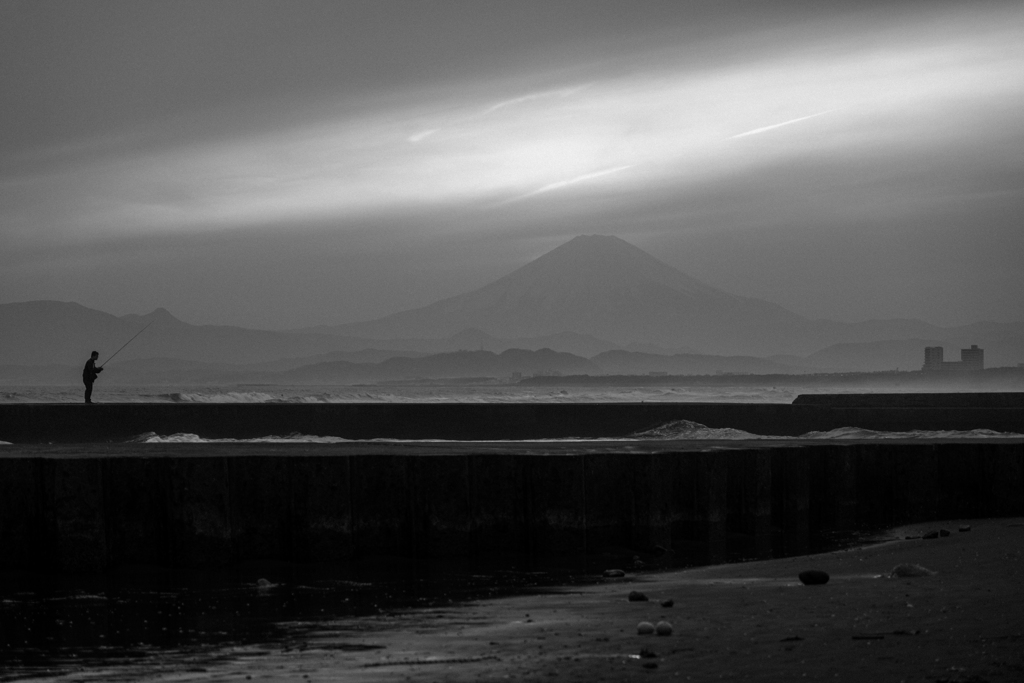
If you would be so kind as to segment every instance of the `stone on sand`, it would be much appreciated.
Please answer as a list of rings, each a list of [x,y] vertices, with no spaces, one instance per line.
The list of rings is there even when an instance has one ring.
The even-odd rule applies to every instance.
[[[932,576],[937,573],[918,564],[899,564],[894,567],[890,575],[895,578],[912,578],[917,577]]]
[[[820,570],[806,570],[799,573],[798,578],[805,585],[821,585],[825,584],[829,581],[829,577],[828,573]]]

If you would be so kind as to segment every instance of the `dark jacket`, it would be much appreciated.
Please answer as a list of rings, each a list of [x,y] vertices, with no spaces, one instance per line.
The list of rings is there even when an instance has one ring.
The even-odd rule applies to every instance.
[[[102,372],[102,368],[96,368],[94,359],[90,358],[86,363],[83,372],[83,382],[87,384],[93,383],[97,377],[99,372]]]

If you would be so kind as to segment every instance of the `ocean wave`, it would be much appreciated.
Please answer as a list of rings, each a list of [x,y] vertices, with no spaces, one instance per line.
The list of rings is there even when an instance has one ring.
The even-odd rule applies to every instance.
[[[793,389],[722,387],[523,387],[512,385],[478,386],[459,386],[431,385],[387,387],[382,386],[338,387],[312,392],[306,387],[281,387],[233,390],[226,388],[209,389],[193,388],[147,396],[150,401],[182,403],[277,403],[300,404],[384,403],[555,403],[668,402],[790,403],[798,392]]]
[[[1008,432],[1000,432],[988,429],[958,430],[929,430],[883,431],[852,427],[845,427],[824,431],[812,431],[796,437],[759,435],[732,428],[711,428],[699,423],[685,420],[671,422],[656,428],[633,434],[631,439],[650,440],[767,440],[790,439],[813,440],[874,439],[935,439],[1024,438],[1024,434]]]
[[[332,436],[321,436],[296,433],[285,436],[268,436],[246,439],[224,438],[206,438],[190,433],[178,433],[170,435],[158,435],[152,432],[139,435],[130,441],[138,443],[273,443],[278,444],[301,443],[315,444],[354,443],[440,443],[456,441],[460,443],[503,443],[521,441],[525,442],[578,443],[634,441],[726,441],[749,440],[861,440],[884,439],[963,439],[1024,438],[1024,434],[1000,432],[986,429],[964,430],[918,430],[890,432],[851,427],[846,427],[825,431],[812,431],[796,437],[756,434],[733,428],[713,428],[693,421],[679,420],[623,437],[577,437],[513,440],[502,439],[492,440],[406,439],[380,438],[355,440]]]
[[[810,439],[965,439],[988,438],[1022,438],[1024,435],[1016,433],[1002,432],[986,429],[960,430],[916,430],[887,432],[853,427],[844,427],[823,432],[817,431],[804,434],[799,438]]]
[[[277,443],[281,444],[294,443],[322,443],[326,444],[351,442],[352,440],[339,437],[306,435],[297,433],[286,436],[269,436],[246,439],[222,438],[205,438],[193,433],[177,433],[169,435],[159,435],[153,432],[149,432],[135,437],[129,442],[138,443],[152,443],[156,444],[165,443]]]
[[[874,439],[967,439],[990,438],[1024,438],[1024,434],[1008,432],[1000,432],[988,429],[958,430],[929,430],[883,431],[852,427],[845,427],[824,431],[812,431],[796,437],[761,435],[731,428],[711,428],[699,423],[685,420],[671,422],[656,428],[631,435],[630,439],[649,440],[766,440],[791,439],[812,440]]]
[[[639,432],[630,436],[630,440],[739,440],[785,438],[759,435],[732,428],[712,428],[696,422],[685,420],[677,420],[652,429]]]
[[[245,392],[206,393],[198,392],[177,392],[166,395],[168,401],[178,403],[262,403],[279,402],[272,394],[251,391]]]
[[[306,385],[223,385],[219,386],[161,385],[123,385],[104,384],[97,389],[98,401],[105,403],[159,403],[214,404],[234,403],[267,404],[422,403],[437,404],[466,403],[670,403],[707,402],[730,403],[790,403],[801,390],[795,387],[738,387],[724,386],[702,387],[554,387],[507,385],[458,386],[450,385],[400,385],[332,386],[314,387]],[[0,395],[0,403],[81,403],[81,385],[34,387],[8,385]]]

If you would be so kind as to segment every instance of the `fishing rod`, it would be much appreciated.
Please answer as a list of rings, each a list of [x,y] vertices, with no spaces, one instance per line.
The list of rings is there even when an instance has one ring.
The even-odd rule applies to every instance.
[[[132,342],[136,338],[150,326],[156,321],[152,321],[143,328],[130,339],[104,362],[98,367],[101,368],[122,350]]]

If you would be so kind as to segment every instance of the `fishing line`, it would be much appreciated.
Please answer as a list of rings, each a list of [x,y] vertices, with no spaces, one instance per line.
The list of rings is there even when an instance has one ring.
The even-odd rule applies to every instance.
[[[156,321],[152,321],[144,327],[123,345],[102,364],[98,367],[101,368],[122,350],[132,342],[136,338],[150,326]]]

